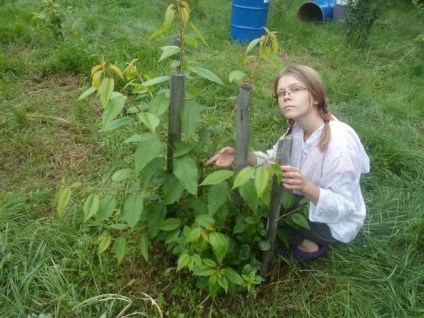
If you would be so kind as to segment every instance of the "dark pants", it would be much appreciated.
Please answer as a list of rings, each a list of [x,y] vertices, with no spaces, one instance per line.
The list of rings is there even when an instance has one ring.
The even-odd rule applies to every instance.
[[[327,224],[308,221],[310,229],[302,228],[303,227],[295,228],[292,227],[287,224],[283,224],[280,229],[287,237],[289,242],[298,245],[306,239],[312,241],[321,245],[336,245],[342,243],[332,237],[331,232]]]
[[[307,219],[310,229],[304,228],[299,226],[293,227],[287,224],[280,225],[280,230],[285,234],[289,242],[290,243],[298,245],[306,239],[314,242],[320,245],[336,245],[341,243],[341,242],[333,238],[330,229],[327,224],[323,223],[313,222]],[[299,202],[303,199],[303,196],[295,195],[296,202],[296,206],[299,206]],[[280,215],[283,215],[290,212],[282,208]]]

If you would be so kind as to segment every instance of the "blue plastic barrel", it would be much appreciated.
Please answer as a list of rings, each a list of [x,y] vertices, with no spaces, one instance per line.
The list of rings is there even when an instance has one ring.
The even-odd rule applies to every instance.
[[[269,6],[269,0],[233,0],[232,4],[231,27],[231,37],[236,41],[242,43],[249,42],[265,34],[264,28],[266,24]]]
[[[304,22],[326,22],[331,20],[333,15],[334,0],[316,0],[309,2],[305,3],[298,9],[297,15],[300,20]]]

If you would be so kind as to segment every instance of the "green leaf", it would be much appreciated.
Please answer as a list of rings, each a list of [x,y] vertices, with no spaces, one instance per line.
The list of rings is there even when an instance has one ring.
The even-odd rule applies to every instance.
[[[309,203],[309,199],[306,197],[304,197],[300,200],[299,205],[299,206],[304,205],[308,205]]]
[[[296,200],[293,194],[287,191],[283,191],[282,198],[282,206],[286,209],[292,209],[296,204]]]
[[[71,195],[71,189],[67,187],[66,187],[59,189],[58,202],[57,207],[57,211],[59,218],[62,218],[70,201]]]
[[[192,270],[193,266],[200,266],[203,264],[202,260],[199,254],[195,254],[193,255],[192,256],[193,265],[191,268],[189,267],[190,270]]]
[[[189,25],[193,32],[196,36],[197,38],[201,40],[201,41],[205,46],[209,48],[209,47],[205,39],[201,33],[198,29],[193,23],[189,23]]]
[[[202,234],[203,233],[205,232],[203,228],[199,227],[194,227],[196,228],[192,228],[188,234],[187,233],[186,238],[184,242],[187,243],[197,242],[200,238]]]
[[[249,43],[245,53],[246,54],[251,51],[254,47],[256,47],[259,42],[260,42],[260,38],[256,38],[258,39],[254,39]]]
[[[178,260],[177,267],[177,271],[181,270],[182,268],[187,267],[191,258],[189,254],[186,253],[182,253],[179,258]]]
[[[120,223],[115,223],[108,225],[107,228],[110,229],[118,230],[121,231],[126,230],[130,227],[126,224]]]
[[[180,141],[177,141],[174,146],[174,151],[173,156],[174,154],[174,158],[181,157],[189,153],[193,150],[194,147],[191,144]]]
[[[211,259],[207,258],[203,258],[205,259],[202,259],[202,263],[206,266],[212,267],[216,267],[217,265],[215,261]]]
[[[197,166],[193,159],[189,157],[180,157],[174,159],[174,166],[173,173],[179,180],[183,186],[190,194],[197,195],[198,181],[198,171]]]
[[[153,238],[154,237],[159,233],[159,228],[160,223],[164,220],[167,213],[167,209],[166,205],[159,203],[158,204],[148,209],[147,218],[147,224],[149,236]]]
[[[229,76],[229,80],[230,84],[231,82],[240,80],[240,79],[248,76],[247,74],[241,71],[237,70],[236,71],[232,71]]]
[[[236,175],[236,177],[234,181],[233,187],[232,189],[239,187],[247,182],[252,179],[253,176],[255,172],[255,168],[251,167],[252,166],[248,166],[244,168]]]
[[[114,79],[105,77],[102,81],[99,88],[98,92],[103,107],[105,110],[107,106],[112,95],[114,88]]]
[[[242,217],[244,216],[240,214],[236,216],[235,220],[236,222],[233,230],[233,234],[243,233],[246,230],[247,226],[244,220],[246,218]]]
[[[149,40],[151,40],[162,34],[164,34],[168,32],[169,31],[169,27],[165,27],[155,31],[149,38]]]
[[[303,214],[299,213],[295,213],[291,215],[290,218],[294,223],[302,227],[303,228],[310,229],[310,226],[306,218]]]
[[[189,196],[187,200],[186,207],[192,210],[193,210],[194,214],[198,214],[205,213],[206,210],[207,212],[206,198],[202,196],[201,197],[197,197]]]
[[[168,110],[169,106],[169,100],[164,93],[160,93],[162,94],[157,94],[149,103],[149,104],[148,108],[150,113],[157,115],[155,116],[160,116],[166,112]]]
[[[218,278],[217,273],[214,273],[214,275],[209,276],[208,282],[209,292],[213,300],[214,299],[215,299],[218,294],[220,287],[220,286],[218,283]]]
[[[210,185],[214,185],[222,182],[226,180],[234,175],[234,172],[230,170],[218,170],[207,176],[200,185],[201,186]]]
[[[154,78],[144,82],[143,83],[142,85],[146,87],[155,85],[163,82],[168,81],[170,80],[170,76],[160,76],[155,78]]]
[[[131,175],[132,171],[132,169],[126,168],[125,169],[121,169],[117,171],[113,174],[112,179],[115,182],[120,182],[126,179]]]
[[[180,47],[176,46],[165,46],[161,48],[163,52],[162,53],[160,58],[159,61],[161,61],[166,58],[172,56],[176,54],[180,51]]]
[[[258,197],[261,198],[268,186],[270,175],[267,167],[263,166],[259,166],[256,170],[255,181],[255,186]]]
[[[173,175],[169,181],[168,181],[163,185],[164,203],[168,205],[173,203],[180,199],[181,195],[183,194],[184,188],[181,184],[179,180],[174,176]]]
[[[103,127],[102,131],[111,131],[120,127],[128,124],[132,122],[133,121],[132,118],[128,117],[123,117],[118,119],[117,119],[110,122],[104,127]]]
[[[164,24],[164,28],[166,29],[170,29],[171,25],[175,18],[175,10],[169,9],[168,9],[165,14]]]
[[[208,141],[212,133],[211,132],[208,128],[204,127],[200,129],[199,133],[198,140],[197,144],[199,149],[202,149],[205,145],[207,141]]]
[[[78,101],[80,101],[86,98],[90,95],[96,91],[96,87],[93,86],[89,88],[84,92],[83,92],[77,100]]]
[[[277,163],[276,161],[274,162],[277,164],[273,164],[269,166],[268,167],[270,174],[274,176],[280,180],[282,179],[283,175],[281,168]]]
[[[127,245],[126,238],[122,236],[119,236],[115,241],[113,247],[115,254],[116,257],[118,261],[118,264],[120,264],[124,258],[127,252]]]
[[[225,291],[226,293],[228,290],[228,282],[225,276],[221,275],[219,275],[218,278],[218,283]]]
[[[107,124],[108,124],[120,114],[127,99],[127,97],[123,95],[122,95],[114,97],[110,100],[102,115],[102,127],[105,128]]]
[[[199,44],[199,43],[196,39],[186,36],[185,35],[184,39],[185,44],[193,45],[192,46],[197,48]]]
[[[138,194],[128,195],[124,204],[123,215],[122,217],[127,223],[131,228],[134,228],[139,221],[144,210],[144,199],[142,195]]]
[[[124,140],[124,143],[128,144],[130,143],[134,143],[134,142],[138,143],[144,140],[144,135],[140,134],[134,134],[134,135]]]
[[[84,221],[86,221],[94,215],[95,215],[98,210],[99,206],[99,196],[94,194],[91,194],[86,200],[83,208],[84,212]]]
[[[195,71],[200,77],[201,77],[216,83],[222,85],[224,85],[224,82],[215,74],[211,71],[203,68],[197,67],[196,66]]]
[[[142,255],[147,262],[149,259],[149,251],[150,241],[149,237],[147,233],[142,233],[140,237],[140,250]]]
[[[253,211],[257,211],[257,210],[259,203],[259,199],[255,188],[254,181],[252,180],[242,185],[239,189],[240,194],[247,204]]]
[[[245,286],[245,283],[242,277],[233,269],[229,267],[228,267],[226,268],[225,268],[221,271],[226,278],[233,283],[240,286]]]
[[[208,204],[208,211],[210,215],[212,215],[226,202],[227,202],[229,194],[229,187],[227,182],[222,182],[220,183],[212,186],[209,191],[208,194],[207,200]]]
[[[165,244],[169,245],[168,244],[177,242],[180,236],[181,232],[181,231],[178,227],[177,229],[169,232],[167,232],[165,243]]]
[[[259,241],[259,249],[262,251],[267,251],[271,249],[271,243],[267,240],[261,240],[263,241]]]
[[[180,227],[181,223],[181,220],[176,218],[170,218],[163,220],[158,227],[161,230],[167,232],[175,230]]]
[[[108,249],[112,241],[112,240],[111,236],[104,233],[97,238],[97,242],[99,243],[97,250],[97,254],[101,254]]]
[[[149,134],[139,145],[136,151],[134,156],[136,171],[140,171],[151,161],[155,158],[164,145],[158,138],[155,134]]]
[[[214,267],[211,267],[203,264],[203,265],[193,268],[193,274],[197,276],[209,276],[214,274],[216,270],[215,269]]]
[[[247,218],[246,216],[244,220],[246,224],[252,224],[250,225],[256,224],[261,220],[257,217],[253,217],[249,216]]]
[[[210,233],[209,234],[209,241],[215,255],[219,263],[221,264],[229,249],[229,242],[227,238],[224,234],[217,232],[212,232]]]
[[[197,224],[205,228],[211,228],[215,224],[215,220],[208,214],[201,214],[196,216],[195,221]]]
[[[117,202],[115,196],[109,195],[106,196],[100,200],[99,204],[99,208],[96,214],[96,221],[101,222],[109,218],[113,213],[115,211]]]
[[[200,121],[200,114],[205,108],[204,106],[194,101],[190,100],[185,102],[182,108],[181,116],[182,124],[182,130],[186,139],[189,139],[194,131],[195,131]]]
[[[152,179],[160,170],[160,169],[165,162],[165,158],[161,157],[156,157],[145,166],[142,171],[140,175],[140,184],[141,188],[143,188],[148,187]]]
[[[160,119],[155,115],[151,113],[147,112],[142,112],[138,114],[140,120],[151,132],[155,133],[155,131],[160,122]]]
[[[261,47],[259,50],[259,54],[264,61],[267,60],[272,52],[271,49],[271,47],[267,46],[265,47]]]

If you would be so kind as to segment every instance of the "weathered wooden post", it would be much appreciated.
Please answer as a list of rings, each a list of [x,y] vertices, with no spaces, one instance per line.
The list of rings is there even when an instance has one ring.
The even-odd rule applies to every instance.
[[[249,117],[248,108],[250,100],[251,86],[249,85],[241,85],[238,97],[237,113],[236,144],[235,146],[236,150],[234,161],[232,166],[235,171],[239,171],[248,165],[248,159],[249,131]],[[238,192],[235,192],[234,202],[240,209],[242,200]]]
[[[269,250],[264,252],[263,254],[261,272],[261,276],[264,277],[268,275],[273,258],[275,249],[275,243],[276,235],[278,227],[278,223],[282,200],[282,196],[284,189],[279,179],[275,173],[273,176],[271,194],[271,199],[268,216],[267,229],[267,240],[270,242],[271,246]],[[279,165],[287,164],[290,152],[292,140],[292,136],[288,135],[279,141],[277,149],[277,161]]]
[[[181,139],[181,111],[184,103],[185,93],[185,78],[183,74],[174,74],[171,76],[170,95],[169,115],[168,134],[167,163],[167,172],[172,174],[173,168],[173,156],[175,143]]]

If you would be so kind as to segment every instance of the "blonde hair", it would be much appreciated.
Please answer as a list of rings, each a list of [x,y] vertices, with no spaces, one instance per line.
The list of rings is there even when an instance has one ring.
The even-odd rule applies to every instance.
[[[277,76],[274,83],[274,93],[276,93],[278,82],[281,77],[288,75],[292,75],[301,81],[306,87],[312,98],[318,102],[317,108],[320,115],[324,122],[324,127],[322,131],[318,145],[321,150],[325,150],[326,149],[331,138],[331,131],[329,123],[330,117],[330,110],[328,104],[328,100],[324,83],[318,72],[308,66],[302,65],[291,65],[280,72]],[[294,124],[294,120],[288,119],[289,127],[287,134],[291,134]]]

